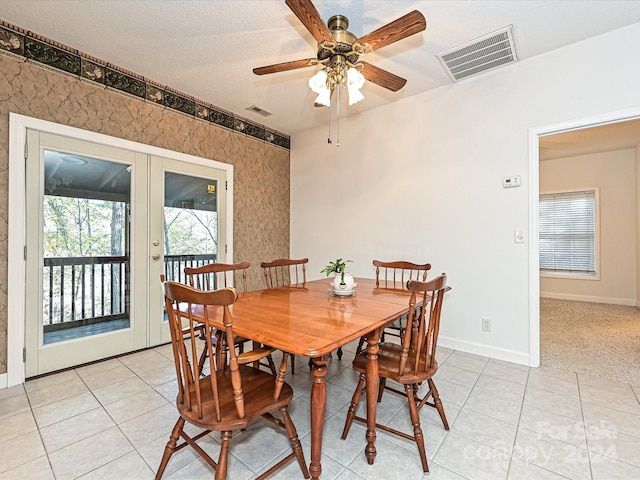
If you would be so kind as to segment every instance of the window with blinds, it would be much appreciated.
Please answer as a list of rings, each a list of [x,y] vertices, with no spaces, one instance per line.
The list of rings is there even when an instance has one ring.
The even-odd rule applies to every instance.
[[[596,221],[596,189],[589,190],[541,194],[539,202],[539,228],[540,270],[544,273],[561,273],[591,275],[596,274],[596,244],[597,240]]]

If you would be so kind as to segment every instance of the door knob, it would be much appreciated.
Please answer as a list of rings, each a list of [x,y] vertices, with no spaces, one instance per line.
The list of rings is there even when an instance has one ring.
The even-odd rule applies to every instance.
[[[152,259],[157,261],[158,260],[160,259],[160,254],[156,254],[158,253],[152,255]]]

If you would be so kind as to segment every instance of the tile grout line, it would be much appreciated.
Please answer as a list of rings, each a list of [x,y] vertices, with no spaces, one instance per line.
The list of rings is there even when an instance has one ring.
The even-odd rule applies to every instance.
[[[36,419],[33,411],[33,407],[30,399],[25,387],[24,391],[27,401],[29,405],[29,409],[33,419],[44,453],[44,455],[51,471],[55,479],[55,472],[49,456],[49,453],[46,448],[44,440],[42,436],[41,429]],[[11,469],[25,465],[30,462],[27,462],[21,465],[17,465]],[[5,471],[6,472],[12,470],[10,469]]]
[[[479,379],[487,365],[489,361],[487,361],[484,366],[481,372],[479,372],[478,376],[471,387],[468,394],[465,399],[454,419],[450,424],[450,430],[448,431],[445,430],[445,434],[442,440],[431,456],[433,460],[436,464],[440,465],[437,461],[437,455],[440,450],[451,432],[451,427],[453,427],[460,413],[468,401],[469,397],[477,385]],[[455,351],[456,350],[452,350],[441,365],[445,365],[447,360],[452,356]],[[458,472],[453,471],[453,473],[462,477],[467,477],[463,474]],[[464,435],[458,434],[466,438],[469,438]],[[442,468],[447,468],[445,467],[441,465]],[[450,471],[452,470],[446,469]]]
[[[589,437],[588,430],[586,422],[584,415],[583,403],[582,399],[581,388],[578,374],[574,372],[576,376],[576,381],[578,389],[578,396],[580,403],[580,408],[582,424],[585,432],[585,441],[587,453],[587,457],[589,469],[589,473],[592,480],[593,480],[593,473],[592,464],[591,451],[589,447]]]
[[[506,478],[508,480],[511,469],[514,456],[515,448],[519,433],[520,424],[522,416],[522,412],[525,404],[525,400],[528,386],[529,379],[531,374],[531,367],[529,367],[527,371],[527,376],[524,390],[520,406],[520,410],[517,421],[516,426],[516,433],[513,440],[512,445],[509,461],[506,474]]]

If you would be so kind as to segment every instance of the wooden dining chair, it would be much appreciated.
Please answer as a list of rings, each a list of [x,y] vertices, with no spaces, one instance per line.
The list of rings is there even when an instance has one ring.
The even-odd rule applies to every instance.
[[[221,480],[227,477],[229,443],[234,431],[246,429],[255,420],[262,417],[284,430],[289,439],[292,452],[257,478],[264,479],[296,457],[305,479],[310,476],[295,426],[288,412],[288,406],[293,398],[293,389],[284,380],[286,369],[286,360],[284,357],[277,376],[250,366],[254,359],[250,355],[236,354],[235,349],[229,349],[229,368],[217,368],[213,361],[215,345],[210,336],[205,337],[211,373],[204,377],[200,376],[197,365],[198,342],[197,327],[203,316],[205,326],[211,329],[210,318],[215,315],[224,325],[223,333],[230,345],[233,341],[233,319],[229,306],[236,302],[238,295],[234,288],[225,288],[214,291],[202,291],[177,282],[165,282],[164,287],[166,311],[168,315],[178,387],[176,402],[179,417],[171,433],[155,477],[160,479],[173,453],[189,445],[215,470],[215,478]],[[220,432],[220,453],[216,462],[195,442],[212,431]],[[202,431],[192,436],[184,429],[187,422]],[[276,411],[280,412],[280,420],[273,415]],[[201,315],[197,321],[194,317],[196,311]]]
[[[273,288],[285,286],[299,286],[303,287],[306,283],[306,265],[309,261],[308,258],[298,259],[288,259],[284,258],[266,262],[261,262],[261,267],[265,278],[266,288]]]
[[[376,288],[404,289],[409,280],[426,281],[428,272],[431,268],[431,264],[418,264],[406,261],[399,261],[385,262],[378,260],[374,260],[373,264],[376,268]],[[401,338],[406,324],[406,317],[402,317],[385,329],[385,333]]]
[[[247,291],[247,271],[250,266],[249,261],[235,264],[213,263],[208,264],[198,267],[185,267],[184,272],[188,282],[193,287],[202,290],[216,290],[221,288],[232,287],[243,293]]]
[[[267,262],[261,262],[261,266],[265,279],[266,288],[272,288],[288,286],[289,287],[304,287],[306,283],[306,265],[309,261],[308,258],[296,259],[291,259],[283,258]],[[295,375],[295,354],[285,353],[291,357],[291,372]]]
[[[242,293],[247,293],[247,271],[250,266],[249,261],[235,264],[212,263],[197,267],[184,267],[184,273],[189,285],[200,290],[211,291],[231,287]],[[225,365],[228,348],[218,348],[216,352],[216,361],[221,365]],[[233,345],[238,348],[240,353],[244,352],[245,344],[251,340],[236,335]],[[271,354],[265,356],[266,360],[265,364],[275,375],[276,369]],[[213,331],[214,338],[224,346],[228,347],[225,342],[225,338],[221,331]],[[206,360],[207,350],[204,348],[199,361],[200,371],[203,371]],[[261,354],[266,347],[253,342],[253,348],[256,354]],[[204,339],[205,334],[203,328],[201,338]]]
[[[425,405],[435,408],[438,412],[445,429],[449,429],[443,406],[433,378],[437,371],[436,351],[442,308],[445,292],[449,290],[445,273],[427,282],[409,281],[406,288],[410,291],[408,323],[402,337],[401,344],[386,342],[380,344],[378,354],[378,371],[380,379],[378,402],[382,401],[382,392],[388,390],[407,398],[411,423],[413,427],[413,435],[397,430],[385,425],[376,424],[377,428],[414,441],[417,445],[424,472],[429,472],[423,434],[421,427],[419,411]],[[354,420],[366,423],[366,419],[355,415],[366,383],[367,351],[362,351],[354,358],[353,368],[361,374],[350,405],[341,439],[345,440]],[[387,378],[404,386],[404,391],[386,385]],[[419,390],[422,384],[428,389],[421,399]]]
[[[431,264],[417,264],[407,261],[398,261],[386,262],[378,260],[373,260],[373,264],[376,268],[376,288],[383,288],[401,289],[406,288],[406,283],[410,280],[417,280],[423,282],[427,280],[427,273],[431,268]]]
[[[406,289],[406,285],[409,280],[426,281],[428,272],[431,268],[431,264],[418,264],[407,261],[398,261],[386,262],[378,260],[373,260],[373,264],[376,268],[376,288],[395,289]],[[401,338],[407,321],[407,315],[403,315],[388,326],[382,333],[381,341],[385,341],[385,335],[390,335]],[[366,341],[365,337],[361,337],[356,350],[356,354],[362,350]]]

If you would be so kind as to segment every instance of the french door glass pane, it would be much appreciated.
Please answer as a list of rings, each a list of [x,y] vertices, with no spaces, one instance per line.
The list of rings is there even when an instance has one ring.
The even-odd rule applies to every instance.
[[[217,180],[180,174],[166,171],[165,176],[164,224],[164,243],[165,275],[167,279],[185,283],[183,270],[185,266],[193,267],[216,262],[218,255],[218,241]]]
[[[43,294],[43,316],[44,344],[53,343],[130,327],[129,288],[129,230],[128,225],[131,185],[130,167],[125,164],[45,149],[44,158]]]

